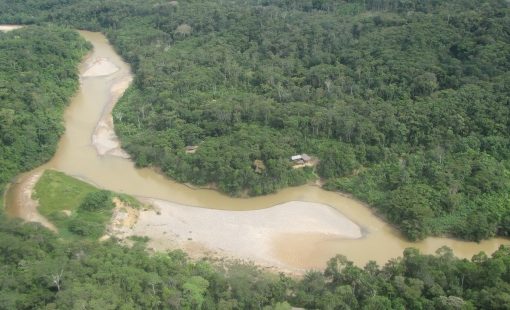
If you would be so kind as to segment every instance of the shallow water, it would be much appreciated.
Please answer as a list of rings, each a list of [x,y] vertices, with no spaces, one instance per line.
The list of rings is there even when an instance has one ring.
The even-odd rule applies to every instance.
[[[365,234],[363,238],[354,240],[345,240],[312,232],[308,234],[281,234],[273,242],[274,254],[284,263],[297,268],[321,268],[329,258],[337,254],[342,254],[361,266],[370,260],[374,260],[381,264],[392,258],[402,255],[402,251],[408,247],[415,247],[426,253],[433,253],[440,247],[446,245],[452,248],[457,256],[469,258],[480,251],[491,253],[504,243],[510,243],[508,239],[496,238],[479,243],[459,241],[447,238],[429,238],[417,243],[408,242],[394,229],[375,215],[370,208],[358,201],[332,192],[325,191],[316,186],[309,185],[284,189],[276,194],[252,198],[232,198],[212,190],[193,189],[168,179],[151,169],[137,169],[129,159],[107,155],[100,156],[92,144],[91,137],[98,122],[109,110],[112,95],[110,90],[113,86],[131,75],[129,66],[118,56],[102,34],[80,31],[82,35],[94,45],[94,50],[89,57],[96,59],[106,58],[120,69],[109,76],[81,77],[81,87],[64,114],[66,130],[59,144],[57,152],[51,161],[33,171],[20,175],[15,183],[11,185],[6,195],[6,206],[8,214],[25,218],[23,203],[21,196],[20,183],[41,169],[55,169],[80,178],[103,188],[136,196],[160,199],[182,204],[206,208],[241,211],[266,208],[290,201],[302,201],[326,204],[333,207],[362,227]],[[85,63],[80,69],[81,74],[87,70]]]

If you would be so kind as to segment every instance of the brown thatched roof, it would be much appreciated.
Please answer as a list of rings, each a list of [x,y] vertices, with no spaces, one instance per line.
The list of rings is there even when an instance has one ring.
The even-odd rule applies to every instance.
[[[262,160],[254,160],[253,165],[255,172],[260,173],[262,173],[266,168],[266,167]]]

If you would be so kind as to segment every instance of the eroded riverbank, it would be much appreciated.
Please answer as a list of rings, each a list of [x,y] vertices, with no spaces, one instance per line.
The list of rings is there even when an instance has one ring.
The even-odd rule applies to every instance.
[[[288,223],[289,230],[279,230],[263,245],[271,257],[265,257],[266,261],[273,261],[277,267],[284,266],[288,269],[322,268],[327,260],[336,254],[343,254],[361,266],[372,259],[383,265],[390,258],[400,256],[406,247],[415,247],[426,253],[432,253],[444,245],[450,246],[458,257],[470,257],[480,251],[491,253],[509,240],[498,238],[477,243],[460,241],[446,238],[428,238],[422,242],[414,243],[405,241],[396,230],[373,214],[372,210],[356,200],[312,186],[303,186],[284,189],[276,194],[246,199],[233,198],[211,190],[193,189],[168,179],[151,169],[136,169],[121,149],[112,129],[113,123],[111,116],[113,105],[130,83],[132,78],[129,66],[116,54],[102,34],[81,31],[82,35],[94,45],[94,50],[81,67],[80,89],[65,114],[66,131],[59,144],[57,152],[52,160],[34,171],[52,168],[80,178],[102,188],[166,202],[159,208],[164,209],[164,204],[171,204],[174,211],[180,216],[189,212],[189,206],[200,207],[192,210],[198,214],[206,214],[212,209],[225,210],[227,215],[236,211],[259,210],[294,201],[310,206],[317,204],[331,207],[362,228],[364,236],[357,239],[347,239],[344,235],[324,233],[319,229],[321,223],[307,229],[294,229],[293,222]],[[6,205],[9,213],[26,219],[19,197],[24,187],[13,185],[7,195]],[[214,226],[203,232],[220,235],[227,234],[225,222],[230,216],[216,217]],[[206,245],[200,251],[205,254],[218,251],[204,240],[191,237],[193,241]],[[178,239],[164,238],[158,239],[170,248],[179,248]],[[274,216],[291,218],[300,215],[297,209],[287,209],[288,215],[279,214]],[[31,172],[18,177],[19,186],[32,176]],[[91,71],[92,66],[103,63],[109,67],[103,71],[97,67]],[[234,238],[241,235],[242,231],[231,230]],[[254,235],[263,227],[253,224]],[[145,234],[154,233],[155,228]],[[236,248],[232,247],[231,252],[236,252]],[[248,244],[254,239],[246,239]],[[198,225],[191,222],[192,216],[189,225]]]

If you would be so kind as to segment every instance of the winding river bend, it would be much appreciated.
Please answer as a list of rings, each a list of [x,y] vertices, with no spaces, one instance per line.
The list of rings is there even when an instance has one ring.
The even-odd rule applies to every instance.
[[[81,66],[81,87],[65,113],[66,132],[61,139],[57,152],[51,161],[27,173],[20,175],[10,187],[6,195],[6,207],[8,214],[30,220],[32,215],[28,214],[23,197],[24,185],[45,169],[55,169],[87,181],[99,187],[140,197],[144,197],[167,201],[186,206],[233,211],[259,210],[292,201],[324,204],[332,207],[362,228],[363,236],[357,239],[347,239],[320,233],[291,233],[281,234],[272,240],[273,254],[282,264],[291,268],[321,268],[329,258],[337,254],[343,254],[360,266],[373,259],[381,264],[392,258],[402,255],[402,251],[408,247],[415,247],[426,253],[434,253],[439,247],[446,246],[452,248],[457,256],[469,258],[480,251],[491,253],[497,249],[500,244],[509,243],[508,239],[496,238],[478,243],[461,241],[447,238],[431,238],[415,243],[408,242],[393,228],[375,215],[372,210],[360,202],[337,193],[325,191],[316,186],[309,185],[284,189],[276,194],[246,199],[242,198],[232,198],[212,190],[193,189],[168,179],[151,169],[137,169],[134,165],[116,145],[114,139],[93,146],[92,140],[109,134],[102,131],[111,119],[110,113],[115,100],[129,84],[131,77],[130,67],[118,56],[102,34],[80,31],[81,35],[93,44],[94,50]],[[106,59],[116,66],[115,71],[110,74],[87,76],[86,72],[94,61],[100,61]]]

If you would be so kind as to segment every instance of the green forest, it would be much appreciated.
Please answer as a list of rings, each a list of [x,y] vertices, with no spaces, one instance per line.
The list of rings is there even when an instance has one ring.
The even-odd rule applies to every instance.
[[[327,189],[347,191],[371,204],[413,240],[432,234],[446,234],[477,240],[510,233],[510,194],[509,10],[508,1],[360,0],[280,0],[194,1],[0,0],[0,23],[40,24],[0,35],[0,189],[17,174],[30,169],[51,158],[62,130],[62,112],[78,85],[77,64],[91,47],[68,27],[103,31],[132,67],[137,78],[114,112],[115,124],[124,146],[140,166],[157,166],[176,180],[203,185],[212,183],[231,195],[271,193],[283,187],[305,183],[318,175],[327,180]],[[92,238],[65,221],[61,223],[79,238],[66,239],[40,226],[6,218],[1,210],[0,215],[0,309],[290,309],[294,307],[318,309],[510,309],[510,248],[503,246],[491,256],[480,253],[469,260],[456,258],[448,248],[440,248],[435,255],[423,255],[413,248],[380,267],[374,261],[361,268],[340,255],[331,259],[324,271],[309,271],[302,277],[264,272],[251,265],[235,262],[192,261],[179,251],[156,253],[148,252],[144,238],[134,238],[131,248],[114,241],[100,242],[93,240],[101,233],[90,229]],[[77,207],[77,220],[87,221],[99,207],[108,214],[110,193],[89,188]],[[303,152],[321,159],[316,169],[291,169],[289,157]],[[55,216],[51,208],[58,208],[58,198],[42,196],[48,189],[40,188],[39,199],[47,199],[47,217]],[[256,173],[252,163],[260,159],[266,168]],[[194,155],[184,152],[187,145],[199,145]]]
[[[6,33],[0,32],[0,194],[3,193],[4,185],[22,171],[26,171],[39,165],[50,159],[55,152],[58,140],[64,129],[62,119],[63,111],[78,86],[78,65],[82,58],[90,48],[89,44],[74,31],[50,26],[45,27],[31,27]]]
[[[471,240],[482,240],[496,235],[507,236],[510,231],[510,72],[510,13],[508,0],[454,0],[450,1],[400,0],[326,0],[150,1],[132,0],[112,1],[78,0],[0,1],[0,21],[7,23],[52,23],[104,32],[121,55],[131,64],[136,75],[135,82],[114,110],[115,127],[123,146],[140,166],[155,166],[174,179],[199,185],[211,185],[231,195],[258,195],[272,193],[284,187],[303,184],[319,176],[326,180],[325,189],[346,191],[368,203],[413,241],[431,235],[449,235]],[[292,169],[290,157],[303,152],[321,160],[315,168]],[[185,151],[186,146],[199,146],[193,155]],[[263,169],[255,168],[255,161],[263,163]]]
[[[489,258],[484,254],[476,255],[471,261],[455,258],[449,249],[441,248],[436,255],[422,255],[413,249],[407,249],[402,258],[392,260],[382,267],[372,262],[361,269],[341,256],[333,257],[324,271],[310,271],[300,278],[263,272],[251,265],[236,263],[213,263],[205,261],[191,261],[180,251],[151,254],[147,252],[141,240],[129,249],[113,241],[102,243],[87,241],[65,242],[49,231],[36,224],[25,224],[0,217],[0,309],[175,309],[238,309],[291,310],[290,305],[310,309],[364,309],[368,310],[405,309],[507,309],[510,304],[510,248],[502,247]]]

